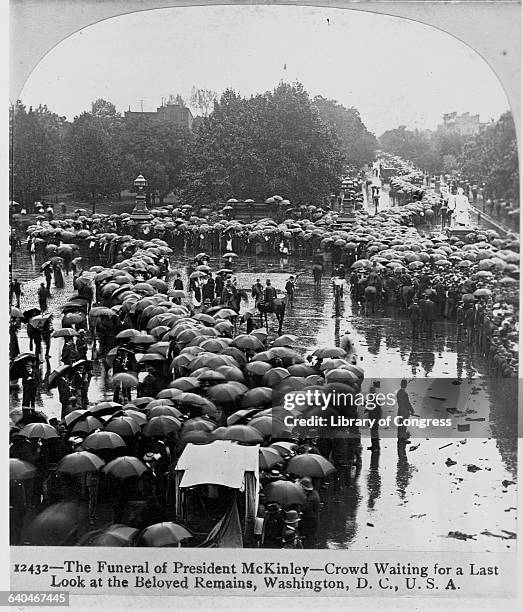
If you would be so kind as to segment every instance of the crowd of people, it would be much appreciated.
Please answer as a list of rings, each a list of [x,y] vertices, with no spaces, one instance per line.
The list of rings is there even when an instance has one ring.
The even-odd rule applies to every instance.
[[[208,218],[196,218],[189,209],[160,208],[150,224],[137,228],[128,223],[129,215],[76,215],[76,219],[41,221],[27,230],[29,250],[46,259],[33,309],[19,309],[23,286],[14,278],[10,288],[11,382],[22,381],[22,407],[11,412],[11,537],[13,543],[48,543],[42,525],[50,520],[45,507],[59,517],[67,504],[85,508],[89,526],[99,526],[98,509],[113,509],[96,532],[79,519],[53,544],[101,543],[122,524],[134,529],[121,545],[138,544],[148,528],[160,524],[178,525],[174,510],[177,493],[176,465],[187,445],[226,440],[239,444],[259,444],[260,489],[256,515],[249,518],[250,529],[242,532],[244,545],[291,548],[314,547],[321,501],[333,477],[360,464],[361,436],[356,427],[343,439],[328,429],[296,430],[284,426],[278,410],[284,395],[309,389],[360,391],[364,382],[364,371],[353,362],[350,341],[339,347],[320,348],[305,356],[296,351],[297,337],[287,334],[273,336],[256,324],[256,311],[279,298],[270,280],[257,279],[248,295],[235,281],[235,259],[257,244],[309,254],[319,274],[328,273],[349,283],[351,297],[369,315],[385,305],[395,305],[412,323],[412,338],[433,336],[433,321],[439,318],[457,322],[457,340],[487,355],[492,371],[501,376],[517,376],[519,242],[512,237],[501,238],[493,231],[472,230],[462,239],[438,232],[431,222],[439,195],[424,191],[419,200],[373,215],[361,209],[350,231],[338,228],[336,213],[314,210],[279,224],[270,219],[248,224],[222,219],[211,225]],[[231,497],[219,487],[195,489],[194,514],[184,525],[190,535],[174,537],[170,545],[201,545],[204,517],[218,521]],[[214,252],[225,247],[224,268],[213,270],[205,250],[194,257],[185,287],[180,274],[169,267],[172,248],[195,251],[205,246]],[[63,308],[59,326],[47,308],[54,289],[63,287],[64,275],[73,274],[75,292]],[[94,364],[102,364],[112,390],[112,398],[102,401],[88,392]],[[38,391],[58,388],[61,416],[50,419],[36,408]],[[51,341],[62,342],[60,365],[51,372],[49,358]],[[290,275],[284,289],[288,308],[293,306],[297,279]],[[26,324],[30,351],[21,353],[17,334],[22,324]],[[302,415],[315,416],[316,405],[304,405]],[[241,303],[253,300],[254,308],[242,312]],[[46,363],[46,375],[40,375],[40,363]]]
[[[289,212],[289,217],[279,222],[270,217],[247,223],[226,217],[224,212],[217,211],[200,217],[193,214],[190,208],[168,205],[151,211],[153,217],[149,223],[138,225],[134,223],[129,213],[107,215],[96,214],[89,217],[77,213],[68,218],[49,221],[42,218],[27,228],[27,249],[36,256],[61,256],[70,268],[75,250],[86,259],[100,261],[105,265],[113,265],[130,256],[137,240],[140,247],[155,238],[165,241],[170,248],[185,252],[205,251],[213,256],[228,252],[241,256],[279,253],[283,258],[292,255],[310,258],[319,250],[329,250],[335,247],[330,239],[339,214],[331,210],[310,206],[296,212]],[[418,226],[428,223],[423,211],[429,209],[430,205],[424,201],[423,205],[413,203],[395,209],[389,213],[394,221]],[[12,236],[12,248],[18,238],[15,231]]]
[[[158,250],[166,245],[157,240],[154,247],[137,249],[124,268],[90,267],[96,304],[90,309],[84,296],[84,272],[78,272],[74,282],[77,292],[64,307],[65,324],[52,336],[65,338],[60,360],[64,363],[47,377],[47,388],[58,385],[62,407],[61,418],[49,419],[35,408],[40,346],[30,353],[19,353],[11,363],[11,379],[21,379],[24,393],[21,409],[12,412],[10,457],[17,477],[12,479],[12,536],[14,543],[40,542],[39,515],[23,529],[25,510],[85,500],[90,525],[95,525],[98,504],[112,502],[112,525],[123,523],[142,530],[172,517],[173,469],[187,444],[227,440],[260,445],[260,496],[257,516],[253,518],[252,543],[267,547],[313,546],[319,511],[319,491],[328,476],[349,461],[346,448],[333,453],[333,439],[312,431],[302,437],[278,424],[273,408],[285,393],[329,381],[328,356],[343,358],[350,351],[334,347],[317,352],[306,362],[293,348],[296,336],[271,337],[261,328],[246,334],[234,335],[238,313],[222,302],[208,308],[179,303],[186,295],[177,275],[171,290],[163,280],[153,274],[164,254]],[[103,358],[114,390],[113,401],[90,402],[87,377],[93,360],[88,360],[84,328],[104,345],[90,356]],[[135,459],[144,471],[122,479],[111,468],[122,457]],[[264,287],[258,281],[252,288],[253,299],[270,300],[275,294],[269,280]],[[34,309],[23,313],[12,310],[12,317],[34,325],[47,315]],[[360,368],[353,366],[342,373],[355,390],[364,379]],[[201,253],[194,262],[195,270],[211,278],[206,254]],[[288,484],[298,501],[288,505],[280,487],[269,486],[281,481]],[[107,342],[108,329],[114,332],[115,347]],[[287,293],[292,293],[293,279],[289,278]],[[67,543],[79,536],[68,533]],[[318,458],[310,466],[309,454]],[[68,395],[59,385],[67,383]]]

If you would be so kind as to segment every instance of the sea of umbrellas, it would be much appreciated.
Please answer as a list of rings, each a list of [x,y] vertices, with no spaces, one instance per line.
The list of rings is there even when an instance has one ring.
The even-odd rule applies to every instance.
[[[159,439],[169,447],[173,465],[188,444],[212,444],[216,440],[226,440],[233,444],[259,445],[260,470],[265,474],[276,468],[282,478],[264,488],[265,499],[287,506],[304,501],[303,490],[295,481],[301,477],[327,479],[337,468],[319,453],[298,452],[302,433],[284,425],[283,398],[306,390],[359,392],[365,373],[342,348],[331,346],[308,352],[291,333],[276,337],[263,328],[238,334],[238,311],[218,306],[196,313],[182,302],[188,297],[184,291],[170,289],[168,283],[159,277],[162,259],[169,256],[176,241],[159,238],[167,231],[205,233],[211,225],[201,217],[165,207],[151,221],[148,241],[124,233],[126,214],[118,215],[124,223],[119,232],[103,230],[116,228],[114,214],[40,223],[28,229],[28,236],[44,242],[48,258],[75,255],[82,240],[113,246],[123,258],[110,267],[94,266],[77,280],[95,284],[97,303],[90,311],[89,322],[92,329],[116,319],[126,328],[116,335],[116,342],[132,350],[139,370],[148,369],[164,382],[156,395],[133,397],[140,382],[136,371],[121,371],[110,376],[112,387],[120,391],[122,401],[102,401],[67,414],[58,428],[43,421],[17,427],[23,411],[11,412],[11,434],[40,444],[44,450],[62,435],[75,440],[52,469],[71,478],[99,471],[106,479],[118,481],[142,477],[150,469],[143,458]],[[421,235],[414,225],[424,222],[435,196],[426,192],[421,200],[371,216],[358,210],[356,223],[347,231],[335,229],[336,215],[329,212],[316,219],[290,219],[280,225],[270,218],[251,224],[222,220],[213,225],[215,229],[237,228],[239,234],[252,237],[300,235],[308,239],[315,238],[321,248],[357,253],[356,269],[435,271],[444,278],[472,278],[478,288],[467,300],[481,300],[492,317],[509,315],[513,332],[517,326],[519,243],[513,236],[502,238],[493,230],[474,230],[463,240],[434,232]],[[165,520],[139,531],[129,526],[109,525],[89,542],[100,545],[177,545],[191,541],[189,531]],[[13,481],[31,481],[39,469],[18,457],[10,458],[10,476]],[[32,543],[38,543],[39,521],[46,525],[51,520],[45,509],[34,521]],[[319,410],[313,403],[292,410],[294,416],[312,416]],[[110,373],[118,350],[117,346],[106,354],[104,365]],[[210,269],[195,262],[193,273],[204,277]],[[84,306],[78,296],[72,296],[70,303]]]
[[[124,251],[134,240],[141,239],[140,248],[147,241],[158,238],[166,242],[166,247],[179,248],[183,245],[197,249],[202,248],[213,251],[218,248],[223,237],[235,239],[235,247],[244,252],[257,243],[265,244],[269,248],[285,240],[293,246],[300,244],[311,256],[315,249],[329,249],[333,247],[333,230],[338,218],[337,213],[314,206],[304,207],[306,216],[302,218],[287,218],[280,223],[269,217],[247,223],[230,217],[230,212],[199,210],[200,217],[194,214],[189,205],[178,208],[168,205],[150,210],[153,217],[150,222],[141,226],[138,235],[130,213],[113,214],[109,215],[97,214],[87,217],[82,209],[77,209],[71,218],[49,221],[42,219],[27,228],[27,237],[35,243],[35,249],[48,255],[67,256],[78,247],[83,251],[95,247],[99,252],[108,253],[110,245],[117,244],[119,250]],[[430,202],[412,203],[390,210],[387,220],[399,224],[418,224],[424,221],[424,211],[430,208]],[[365,224],[364,211],[359,211]],[[341,246],[339,235],[337,246]],[[344,242],[351,243],[350,237]]]
[[[320,454],[296,454],[298,438],[277,418],[283,395],[307,388],[325,389],[333,385],[356,391],[363,380],[363,370],[353,364],[343,349],[334,346],[315,350],[307,361],[297,349],[298,337],[286,334],[274,339],[261,328],[247,334],[234,335],[237,311],[217,306],[204,313],[192,314],[188,307],[179,303],[185,296],[183,291],[169,290],[164,280],[154,277],[142,283],[137,279],[144,271],[155,272],[168,247],[161,239],[154,239],[124,261],[111,268],[92,267],[89,274],[107,306],[94,305],[89,314],[90,328],[98,328],[101,322],[119,318],[127,327],[116,336],[117,343],[132,348],[139,369],[152,369],[164,383],[156,396],[140,396],[126,402],[103,401],[69,413],[56,428],[46,422],[31,423],[19,429],[15,423],[23,417],[22,409],[11,413],[11,435],[41,444],[44,453],[61,436],[69,440],[67,451],[55,466],[55,473],[75,477],[100,470],[104,478],[119,480],[142,476],[149,469],[142,458],[160,438],[170,449],[173,459],[179,456],[187,444],[210,444],[215,440],[229,440],[231,444],[259,444],[260,470],[269,471],[275,467],[288,476],[280,485],[265,488],[268,499],[287,505],[305,496],[293,479],[304,476],[327,478],[335,467]],[[129,399],[139,384],[136,371],[121,371],[111,376],[111,384]],[[21,481],[33,479],[38,468],[13,456],[10,460],[11,479]],[[36,543],[50,520],[49,511],[45,510],[34,521],[28,532]],[[105,356],[105,366],[110,372],[118,350],[117,346]],[[145,532],[135,542],[150,546]],[[81,305],[80,297],[72,295],[70,303]],[[96,543],[106,544],[107,529]],[[172,534],[170,544],[177,544],[176,536]]]

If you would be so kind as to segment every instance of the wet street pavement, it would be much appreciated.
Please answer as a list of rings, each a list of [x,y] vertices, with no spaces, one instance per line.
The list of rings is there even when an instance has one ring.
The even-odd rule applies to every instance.
[[[313,287],[309,263],[291,257],[288,261],[275,258],[247,258],[238,263],[235,270],[239,287],[249,290],[257,278],[270,280],[281,291],[290,273],[298,276],[295,306],[287,309],[283,331],[300,337],[300,352],[339,343],[340,336],[350,330],[359,361],[365,370],[366,384],[378,378],[382,381],[381,392],[396,392],[401,378],[408,378],[410,398],[417,414],[445,418],[464,401],[474,417],[485,421],[473,421],[467,438],[422,437],[427,433],[411,427],[412,443],[403,454],[398,452],[394,430],[382,432],[381,454],[372,454],[367,450],[368,430],[362,430],[362,470],[337,487],[331,486],[325,491],[318,538],[320,548],[365,550],[489,551],[510,552],[515,550],[515,540],[508,539],[506,532],[516,532],[516,485],[502,483],[516,481],[516,440],[503,438],[509,422],[506,391],[499,381],[489,380],[484,360],[463,343],[457,343],[455,324],[438,321],[434,327],[434,339],[411,340],[409,322],[391,307],[366,316],[352,305],[347,290],[339,316],[335,316],[331,281],[326,275],[319,290]],[[13,256],[13,275],[24,281],[21,309],[37,304],[36,292],[41,261],[33,261],[24,248]],[[103,366],[96,362],[88,398],[94,403],[112,395]],[[54,290],[49,309],[55,314],[55,329],[59,327],[60,309],[72,293],[72,279],[69,275],[63,290]],[[56,390],[38,397],[37,404],[49,417],[61,415]],[[59,365],[59,354],[63,341],[55,338],[52,348],[52,357],[43,367],[44,378]],[[181,272],[186,287],[188,256],[175,255],[171,257],[171,270]],[[476,536],[465,541],[448,537],[448,532],[460,532]],[[20,406],[21,391],[12,390],[12,408]],[[25,325],[20,334],[21,351],[28,349]],[[395,414],[395,409],[384,408],[382,415]],[[270,318],[269,324],[275,334],[276,321]],[[221,266],[217,259],[209,263],[215,269]],[[469,472],[469,464],[482,469]],[[447,467],[447,457],[456,463]],[[451,385],[459,379],[462,385]],[[506,538],[481,533],[486,532]]]

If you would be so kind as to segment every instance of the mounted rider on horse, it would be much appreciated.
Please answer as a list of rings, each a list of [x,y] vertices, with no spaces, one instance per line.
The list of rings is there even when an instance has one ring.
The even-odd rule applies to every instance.
[[[280,299],[278,298],[276,289],[272,286],[271,282],[268,278],[266,281],[266,286],[263,295],[263,301],[258,302],[257,306],[260,314],[261,327],[265,318],[265,327],[268,328],[267,313],[274,313],[278,322],[278,333],[281,335],[286,305],[285,300]]]

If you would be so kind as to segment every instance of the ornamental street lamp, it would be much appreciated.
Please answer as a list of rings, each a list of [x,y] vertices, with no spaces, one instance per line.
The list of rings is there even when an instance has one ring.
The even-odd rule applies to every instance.
[[[350,213],[349,208],[350,195],[352,191],[352,182],[349,178],[345,178],[342,182],[341,188],[340,199],[340,213],[345,216],[348,213]]]
[[[147,185],[147,181],[141,174],[134,180],[134,185],[137,189],[137,192],[135,202],[135,206],[130,216],[133,222],[137,224],[145,223],[151,220],[153,216],[146,207],[146,197],[144,190]]]
[[[355,192],[353,188],[353,181],[347,176],[342,182],[340,196],[340,207],[338,219],[338,224],[344,225],[355,221],[355,210],[354,208]]]

